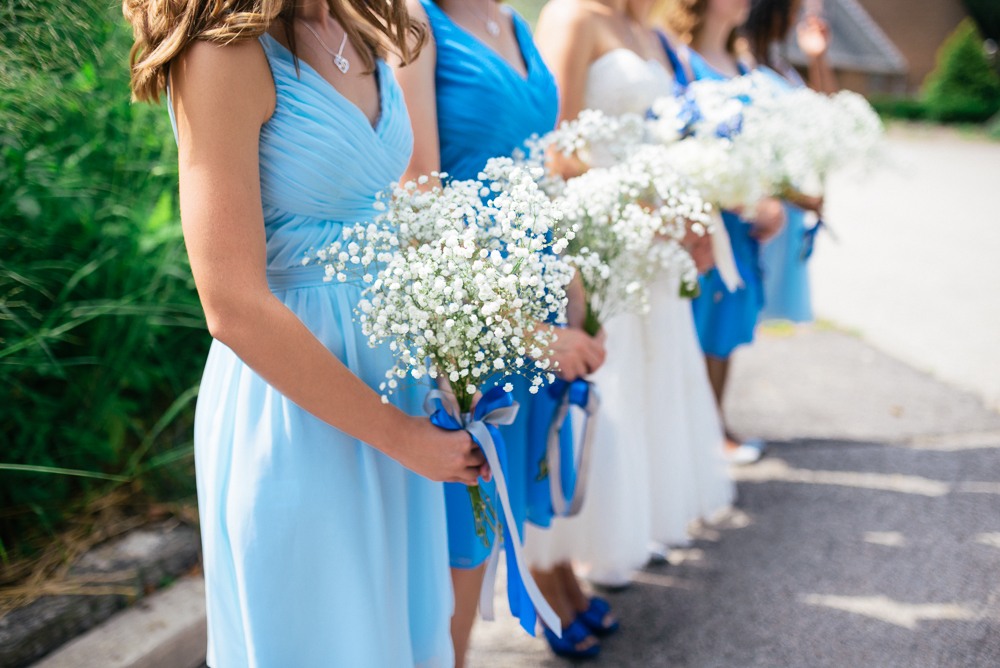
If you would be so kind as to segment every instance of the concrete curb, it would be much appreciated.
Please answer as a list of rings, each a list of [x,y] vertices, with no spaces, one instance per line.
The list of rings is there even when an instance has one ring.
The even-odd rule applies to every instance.
[[[204,580],[200,577],[188,577],[180,580],[169,588],[151,595],[68,643],[36,664],[31,668],[194,668],[204,663],[206,654],[206,621]]]

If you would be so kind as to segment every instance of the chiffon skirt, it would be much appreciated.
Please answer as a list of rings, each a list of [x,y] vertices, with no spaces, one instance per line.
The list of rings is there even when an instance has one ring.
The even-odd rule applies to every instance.
[[[525,552],[534,567],[547,569],[561,562],[577,560],[592,581],[612,585],[627,584],[632,572],[648,562],[650,543],[675,544],[686,542],[688,523],[720,511],[731,503],[734,489],[723,464],[721,429],[687,300],[678,299],[679,279],[665,274],[651,286],[650,312],[645,316],[619,315],[606,324],[607,360],[593,376],[601,395],[586,499],[579,516],[553,519],[549,530],[527,526]]]
[[[728,358],[736,347],[752,341],[759,314],[764,304],[764,298],[759,255],[759,244],[750,234],[752,226],[729,212],[724,211],[722,215],[732,246],[737,268],[744,284],[734,292],[729,292],[716,269],[711,270],[700,278],[701,294],[691,302],[699,340],[704,354],[723,359]]]
[[[454,663],[448,628],[453,605],[449,575],[443,487],[414,473],[382,453],[332,427],[296,406],[251,370],[226,346],[215,340],[209,354],[196,410],[195,448],[208,612],[208,665],[214,668],[327,668],[331,666],[378,668],[447,668]],[[359,294],[354,286],[321,284],[275,290],[275,294],[340,359],[370,386],[377,387],[393,360],[388,348],[370,349],[350,314]],[[423,414],[421,403],[426,388],[415,387],[395,393],[390,400],[409,414]]]
[[[785,227],[778,235],[761,246],[760,261],[763,278],[764,306],[759,316],[760,320],[788,320],[794,322],[810,322],[813,318],[808,270],[808,260],[802,258],[805,236],[805,211],[791,204],[785,203],[787,222]]]

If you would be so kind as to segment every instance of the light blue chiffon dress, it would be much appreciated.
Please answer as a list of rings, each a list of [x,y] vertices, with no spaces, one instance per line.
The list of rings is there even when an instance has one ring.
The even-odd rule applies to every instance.
[[[700,278],[700,295],[691,301],[699,338],[703,351],[708,355],[722,359],[728,358],[736,347],[752,341],[759,314],[764,304],[764,291],[759,257],[760,245],[751,235],[752,226],[732,212],[722,211],[722,218],[731,241],[736,266],[745,285],[734,292],[729,292],[716,269],[712,269]],[[693,49],[690,53],[690,65],[696,80],[725,80],[727,77],[713,68]]]
[[[784,204],[786,215],[786,225],[775,237],[761,245],[760,254],[764,293],[764,306],[759,316],[759,320],[786,320],[794,322],[810,322],[813,318],[811,304],[808,259],[804,253],[807,231],[805,224],[805,211],[787,200]],[[794,69],[789,67],[789,75],[796,77],[791,81],[769,68],[761,66],[760,70],[769,75],[782,87],[791,90],[800,85],[805,86]]]
[[[421,0],[432,30],[437,53],[435,78],[441,169],[457,180],[475,179],[490,157],[510,156],[533,135],[541,135],[555,128],[558,114],[558,93],[555,81],[534,45],[529,26],[515,11],[510,12],[527,72],[526,79],[500,55],[454,22],[432,0]],[[519,377],[506,379],[493,378],[483,385],[485,390],[495,382],[512,382],[514,398],[521,405],[516,422],[500,429],[507,447],[509,470],[506,477],[513,511],[521,533],[528,510],[528,488],[539,476],[539,467],[544,451],[544,432],[556,404],[545,387],[534,396],[528,392],[528,383]],[[451,566],[458,568],[475,568],[489,557],[489,549],[475,533],[471,506],[466,486],[459,484],[445,484]],[[531,513],[533,521],[547,524],[552,511],[550,498],[534,493]],[[483,485],[497,504],[492,483]],[[570,436],[568,427],[563,433]]]
[[[414,668],[446,668],[454,664],[449,629],[453,602],[447,556],[443,486],[413,473],[379,451],[321,421],[280,394],[219,341],[212,342],[195,414],[195,451],[208,612],[208,665],[214,668]],[[260,132],[260,180],[267,248],[267,277],[273,293],[332,352],[373,389],[394,361],[387,347],[371,349],[352,317],[360,289],[351,285],[323,282],[321,266],[301,266],[306,253],[335,241],[344,225],[372,219],[374,195],[403,174],[412,149],[412,134],[403,98],[388,66],[378,62],[381,115],[374,130],[364,114],[300,59],[298,76],[290,53],[266,33],[260,37],[276,86],[276,109]],[[408,414],[421,414],[426,386],[394,393],[390,400]]]

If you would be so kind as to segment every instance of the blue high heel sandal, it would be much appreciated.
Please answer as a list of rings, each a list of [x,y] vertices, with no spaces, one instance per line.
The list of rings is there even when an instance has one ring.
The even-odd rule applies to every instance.
[[[577,618],[562,633],[562,638],[557,637],[549,628],[544,628],[545,636],[552,650],[556,655],[567,658],[576,659],[590,658],[596,656],[600,650],[600,644],[596,643],[585,650],[579,650],[575,647],[587,638],[594,635],[586,625]]]
[[[594,597],[590,599],[590,606],[587,610],[578,614],[577,620],[581,622],[596,636],[607,636],[617,631],[620,625],[617,619],[613,621],[610,625],[605,626],[605,618],[610,611],[610,606],[606,600],[598,597]]]

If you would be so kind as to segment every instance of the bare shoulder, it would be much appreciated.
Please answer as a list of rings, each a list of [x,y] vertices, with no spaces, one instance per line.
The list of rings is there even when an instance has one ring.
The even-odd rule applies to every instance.
[[[238,111],[239,115],[259,118],[261,124],[273,114],[276,95],[270,68],[262,46],[258,40],[251,39],[222,45],[201,41],[195,41],[185,49],[171,65],[171,85],[174,96],[183,100],[186,108],[192,111],[205,108],[215,108],[228,113]]]
[[[408,13],[411,19],[422,24],[429,26],[429,18],[426,10],[420,0],[407,0],[406,4]]]
[[[598,20],[598,13],[601,7],[600,3],[589,0],[550,0],[543,8],[539,17],[537,33],[544,31],[559,32],[571,32],[587,34],[593,30]]]

